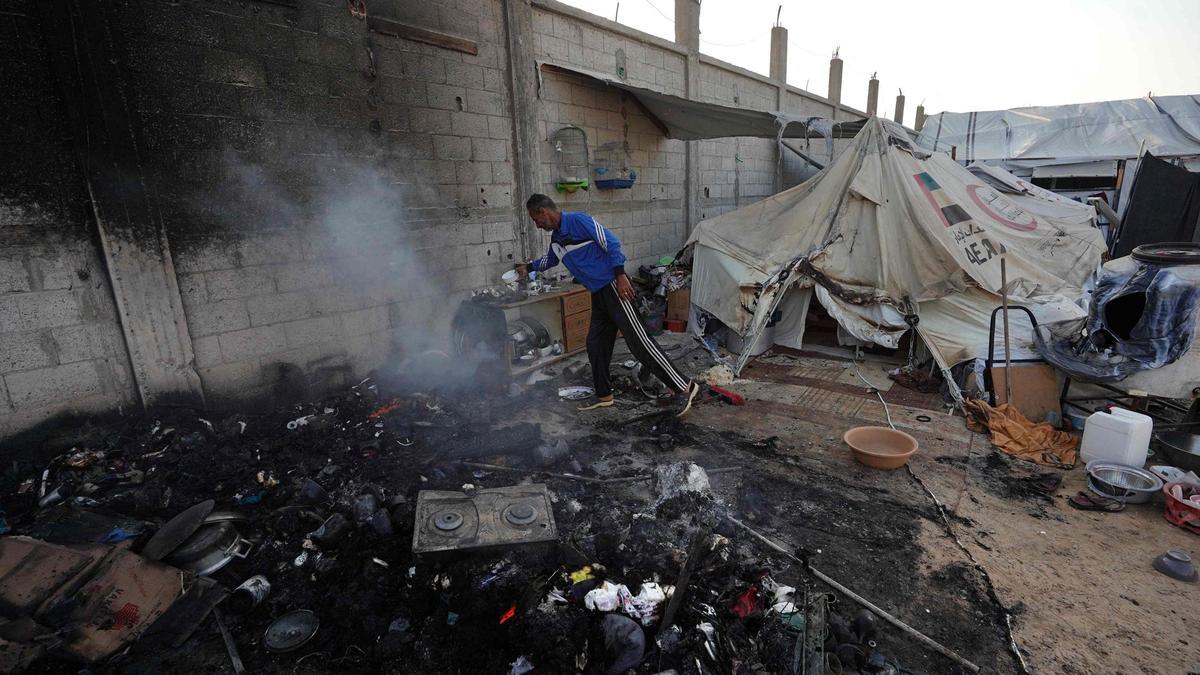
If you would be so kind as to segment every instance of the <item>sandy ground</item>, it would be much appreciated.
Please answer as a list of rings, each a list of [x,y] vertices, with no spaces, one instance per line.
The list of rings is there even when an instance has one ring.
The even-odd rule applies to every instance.
[[[962,419],[942,411],[890,403],[892,423],[916,436],[923,446],[912,462],[913,470],[949,508],[955,533],[988,574],[1000,600],[1013,615],[1013,632],[1029,670],[1040,673],[1184,673],[1200,671],[1200,636],[1194,607],[1200,586],[1169,579],[1152,569],[1151,560],[1169,547],[1198,552],[1199,538],[1164,521],[1161,499],[1114,514],[1077,511],[1065,499],[1085,487],[1086,475],[1080,466],[1068,472],[1053,498],[1026,489],[1027,478],[1045,470],[1023,462],[1010,462],[981,435],[968,432]],[[845,429],[860,424],[886,424],[883,407],[844,361],[804,357],[751,365],[734,387],[749,398],[747,407],[701,406],[690,421],[716,430],[733,424],[745,435],[776,435],[789,455],[887,492],[889,498],[928,507],[924,491],[895,488],[909,477],[902,472],[876,472],[856,465],[840,438]],[[932,575],[952,564],[971,565],[967,556],[937,519],[925,519],[921,528],[921,575]],[[865,362],[859,369],[868,380],[878,383],[887,365]],[[935,636],[954,649],[956,636]],[[1015,659],[997,667],[1019,671]],[[936,584],[923,580],[936,594]]]

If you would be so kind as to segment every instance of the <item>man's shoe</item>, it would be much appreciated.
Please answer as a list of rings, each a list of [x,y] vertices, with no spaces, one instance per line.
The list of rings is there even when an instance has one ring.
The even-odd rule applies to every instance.
[[[690,381],[687,389],[683,392],[678,393],[674,398],[673,405],[676,411],[675,416],[680,418],[687,413],[691,408],[696,397],[700,392],[701,388],[700,384],[694,381]]]

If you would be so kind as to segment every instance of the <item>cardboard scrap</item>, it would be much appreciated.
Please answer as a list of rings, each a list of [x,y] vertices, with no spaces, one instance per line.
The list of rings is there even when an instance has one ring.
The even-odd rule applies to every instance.
[[[135,640],[182,595],[190,575],[164,564],[149,560],[121,548],[108,545],[62,546],[26,537],[0,537],[0,614],[13,622],[31,618],[62,637],[55,650],[66,656],[89,662],[104,658]],[[0,636],[9,641],[0,652],[0,657],[8,656],[18,663],[29,657],[29,649],[5,635]]]

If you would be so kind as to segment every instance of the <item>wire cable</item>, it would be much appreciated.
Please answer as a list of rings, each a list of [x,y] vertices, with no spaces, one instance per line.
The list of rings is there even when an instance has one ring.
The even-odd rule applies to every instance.
[[[673,24],[674,24],[674,19],[668,16],[663,12],[650,0],[644,0],[652,9],[665,19]]]
[[[856,375],[876,394],[885,411],[885,414],[889,427],[895,430],[896,428],[892,421],[889,408],[878,388],[865,378],[858,369],[858,360],[852,360],[852,366]]]

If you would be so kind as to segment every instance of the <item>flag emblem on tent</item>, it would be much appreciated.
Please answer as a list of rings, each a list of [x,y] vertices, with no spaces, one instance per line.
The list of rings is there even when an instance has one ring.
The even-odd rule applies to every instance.
[[[913,175],[918,184],[940,216],[946,227],[971,219],[970,215],[950,198],[937,181],[926,171]]]

